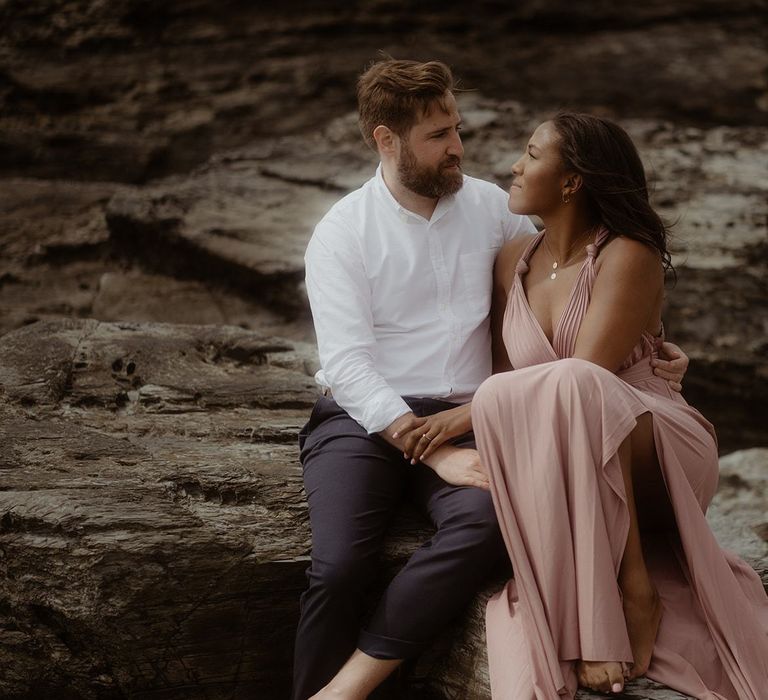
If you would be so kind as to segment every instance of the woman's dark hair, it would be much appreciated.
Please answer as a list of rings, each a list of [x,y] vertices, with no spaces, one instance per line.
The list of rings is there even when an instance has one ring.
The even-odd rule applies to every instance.
[[[560,138],[559,148],[565,169],[580,174],[583,181],[582,187],[593,215],[611,232],[637,240],[659,251],[664,269],[675,275],[667,245],[668,227],[650,205],[644,168],[636,148],[628,134],[617,124],[607,119],[587,114],[561,111],[551,120]]]

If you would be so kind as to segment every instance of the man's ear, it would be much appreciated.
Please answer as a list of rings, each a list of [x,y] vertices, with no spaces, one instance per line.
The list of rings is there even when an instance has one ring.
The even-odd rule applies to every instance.
[[[394,156],[396,151],[396,136],[392,130],[383,125],[378,125],[373,131],[373,137],[380,153]]]

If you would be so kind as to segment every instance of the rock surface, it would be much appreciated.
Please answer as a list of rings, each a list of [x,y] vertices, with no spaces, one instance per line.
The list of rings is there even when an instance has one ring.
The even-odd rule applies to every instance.
[[[281,698],[287,691],[292,639],[310,539],[295,438],[317,394],[308,373],[314,360],[311,347],[229,327],[60,320],[33,324],[0,337],[0,659],[0,698],[157,698]],[[722,487],[709,516],[723,544],[745,556],[768,583],[768,522],[764,505],[768,486],[768,450],[749,450],[722,458]],[[489,698],[483,638],[483,604],[499,580],[480,596],[450,633],[410,671],[405,692],[415,697]],[[403,513],[389,538],[385,566],[393,571],[430,531],[414,514]],[[627,696],[670,700],[681,696],[642,680],[628,687]]]
[[[291,3],[196,0],[178,5],[132,0],[105,3],[100,0],[3,0],[0,17],[7,28],[0,37],[0,173],[135,182],[190,169],[218,151],[246,144],[255,137],[315,130],[319,113],[324,120],[352,109],[355,76],[380,48],[398,57],[439,58],[455,65],[467,88],[552,109],[565,104],[608,108],[623,116],[674,117],[712,124],[762,124],[768,111],[764,6],[759,0],[655,1],[640,4],[525,0],[513,3],[480,0],[469,13],[461,2],[367,2],[323,3],[312,0]]]
[[[284,687],[290,662],[290,620],[294,620],[309,540],[294,438],[315,397],[314,385],[304,368],[305,358],[294,344],[234,328],[64,321],[41,322],[3,336],[0,351],[1,406],[0,577],[1,654],[6,671],[0,677],[0,697],[125,697],[157,697],[161,690],[176,692],[175,697],[229,697],[235,688],[242,698]]]
[[[724,451],[768,442],[758,408],[768,388],[768,260],[764,254],[768,213],[768,129],[755,127],[702,129],[646,120],[626,120],[626,126],[639,146],[654,180],[654,202],[665,217],[674,222],[672,248],[679,275],[676,285],[670,284],[665,320],[669,337],[683,347],[693,360],[686,382],[686,396],[716,424]],[[244,294],[257,295],[291,319],[306,318],[306,301],[300,282],[303,276],[303,252],[314,224],[338,197],[363,183],[373,171],[374,162],[360,142],[353,114],[332,122],[319,137],[294,136],[221,155],[183,180],[174,178],[144,187],[122,188],[107,205],[106,215],[113,246],[145,267],[206,281],[222,277]],[[465,126],[465,170],[471,174],[505,184],[522,143],[545,115],[512,102],[498,102],[465,93],[459,97]],[[696,194],[690,194],[690,183],[696,183]]]
[[[535,125],[564,103],[619,117],[637,142],[655,184],[653,202],[676,225],[673,252],[680,276],[664,312],[667,331],[693,358],[684,393],[717,426],[723,454],[722,485],[708,516],[722,543],[746,557],[766,581],[768,449],[742,449],[768,443],[762,409],[768,390],[768,131],[764,0],[654,0],[636,5],[528,0],[508,4],[435,2],[253,3],[201,0],[176,5],[130,0],[0,0],[0,242],[0,697],[11,700],[131,698],[283,698],[289,681],[291,645],[310,540],[295,440],[315,398],[313,334],[302,283],[302,253],[314,224],[331,203],[369,177],[376,161],[362,144],[352,115],[355,76],[382,48],[399,57],[440,58],[453,65],[467,91],[458,95],[465,124],[465,172],[507,185],[510,167]],[[482,605],[501,579],[484,591],[450,633],[412,667],[396,697],[488,699]],[[430,532],[418,514],[402,512],[386,544],[382,582]],[[675,700],[682,696],[644,680],[630,685],[624,697]]]

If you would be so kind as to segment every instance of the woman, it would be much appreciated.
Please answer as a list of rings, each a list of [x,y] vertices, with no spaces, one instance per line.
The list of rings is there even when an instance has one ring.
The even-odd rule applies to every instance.
[[[759,578],[747,564],[719,547],[703,515],[718,485],[718,455],[713,427],[651,370],[663,335],[661,316],[665,268],[671,268],[664,225],[649,204],[643,165],[627,133],[610,121],[582,114],[562,113],[537,128],[514,169],[509,206],[514,213],[539,215],[546,228],[539,235],[509,242],[498,254],[494,272],[494,376],[482,384],[471,404],[423,421],[407,436],[406,456],[427,457],[440,443],[473,427],[516,578],[489,602],[486,621],[493,698],[550,700],[561,695],[572,698],[578,685],[609,692],[621,692],[625,680],[644,675],[697,698],[759,699],[768,689],[768,602]]]

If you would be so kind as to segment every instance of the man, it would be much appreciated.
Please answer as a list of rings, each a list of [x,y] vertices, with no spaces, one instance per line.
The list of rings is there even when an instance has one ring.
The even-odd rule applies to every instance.
[[[399,430],[413,425],[414,418],[465,404],[491,371],[489,316],[493,264],[496,251],[511,237],[536,231],[529,219],[508,212],[506,193],[493,184],[461,174],[461,126],[450,69],[440,62],[421,63],[388,59],[372,65],[358,80],[360,127],[367,144],[377,151],[382,161],[373,178],[337,203],[317,225],[306,252],[306,277],[322,368],[316,379],[332,395],[319,399],[299,438],[313,537],[309,587],[302,597],[294,664],[294,700],[365,697],[405,659],[417,656],[461,610],[506,557],[487,486],[488,482],[470,434],[437,448],[423,463],[405,460]],[[417,551],[389,585],[370,619],[361,631],[364,592],[371,579],[382,538],[393,511],[404,495],[422,504],[436,527],[435,535]],[[679,379],[688,359],[683,357],[665,367]]]

